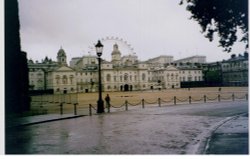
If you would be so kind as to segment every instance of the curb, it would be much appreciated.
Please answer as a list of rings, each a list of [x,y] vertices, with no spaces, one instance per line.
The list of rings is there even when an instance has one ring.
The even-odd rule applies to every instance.
[[[10,125],[12,126],[8,126],[5,128],[14,128],[19,127],[32,125],[39,124],[43,123],[56,121],[69,119],[81,117],[85,116],[87,115],[76,115],[74,116],[64,117],[51,119],[39,121],[33,122],[23,123],[15,124],[17,125],[13,124],[14,125],[8,124]]]
[[[200,143],[195,154],[206,154],[207,149],[208,149],[211,138],[217,129],[222,126],[222,125],[235,119],[246,114],[249,114],[247,113],[242,113],[231,117],[229,117],[219,122],[219,123],[212,127],[212,129],[208,132],[206,134],[203,139]]]

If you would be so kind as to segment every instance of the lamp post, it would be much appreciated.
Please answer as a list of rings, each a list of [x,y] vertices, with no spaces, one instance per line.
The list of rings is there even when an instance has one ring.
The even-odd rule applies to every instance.
[[[99,82],[99,98],[97,102],[97,113],[103,113],[104,111],[104,103],[102,99],[102,90],[101,75],[101,57],[103,49],[103,45],[101,43],[99,39],[98,42],[95,46],[96,50],[96,51],[98,58],[98,66]]]

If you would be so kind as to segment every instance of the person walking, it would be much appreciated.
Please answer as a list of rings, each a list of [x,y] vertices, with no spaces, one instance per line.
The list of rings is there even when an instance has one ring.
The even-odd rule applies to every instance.
[[[106,104],[106,108],[108,108],[108,112],[110,112],[110,97],[108,93],[105,98]]]

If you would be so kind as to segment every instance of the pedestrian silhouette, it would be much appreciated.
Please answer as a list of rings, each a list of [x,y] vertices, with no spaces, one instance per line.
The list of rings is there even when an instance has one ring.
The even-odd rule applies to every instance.
[[[106,104],[106,108],[110,108],[110,97],[108,93],[105,98]]]

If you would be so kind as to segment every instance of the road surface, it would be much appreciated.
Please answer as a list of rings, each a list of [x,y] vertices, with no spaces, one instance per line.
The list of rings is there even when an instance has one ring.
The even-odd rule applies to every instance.
[[[8,129],[6,135],[6,153],[9,154],[199,154],[204,153],[207,141],[218,127],[235,117],[235,116],[248,113],[248,101],[236,101],[234,102],[208,103],[184,105],[170,106],[140,108],[127,111],[107,113],[100,115],[87,116],[78,118],[57,121],[38,124],[15,128]],[[244,121],[248,123],[248,118]]]

